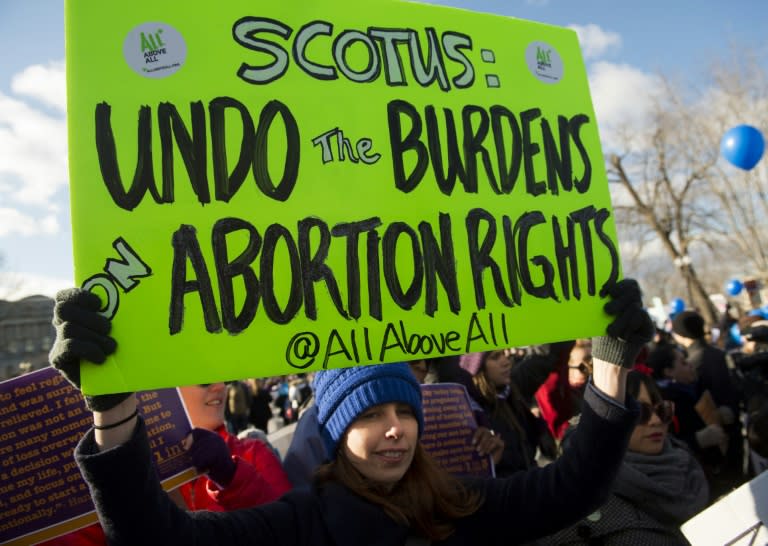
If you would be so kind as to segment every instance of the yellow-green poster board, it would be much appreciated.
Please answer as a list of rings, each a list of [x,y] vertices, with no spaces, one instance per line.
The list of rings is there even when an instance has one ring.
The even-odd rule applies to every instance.
[[[406,2],[298,1],[208,3],[76,0],[67,3],[67,63],[72,215],[76,281],[102,296],[119,349],[105,366],[85,366],[83,383],[88,393],[143,389],[419,358],[589,336],[604,331],[601,291],[621,274],[603,157],[583,63],[574,31],[510,18]]]

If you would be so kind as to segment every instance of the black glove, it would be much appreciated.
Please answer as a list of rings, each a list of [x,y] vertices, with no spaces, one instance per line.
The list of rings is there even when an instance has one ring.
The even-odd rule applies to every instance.
[[[193,465],[200,472],[207,473],[210,478],[222,487],[228,486],[234,476],[237,467],[224,440],[215,432],[199,428],[195,428],[191,431],[192,443],[188,451]]]
[[[56,330],[56,339],[49,355],[50,363],[71,383],[80,390],[80,358],[96,363],[103,363],[108,355],[116,350],[116,341],[108,335],[111,328],[111,321],[100,314],[101,301],[94,293],[78,288],[71,288],[57,292],[55,300],[53,324]],[[132,392],[84,397],[87,405],[92,411],[105,411],[112,408],[130,396]]]
[[[608,288],[608,294],[612,300],[605,304],[604,309],[607,313],[616,317],[612,323],[607,327],[607,336],[601,336],[593,338],[592,347],[592,353],[595,358],[631,369],[642,347],[653,339],[655,328],[651,318],[642,306],[642,294],[638,283],[633,279],[625,279]]]

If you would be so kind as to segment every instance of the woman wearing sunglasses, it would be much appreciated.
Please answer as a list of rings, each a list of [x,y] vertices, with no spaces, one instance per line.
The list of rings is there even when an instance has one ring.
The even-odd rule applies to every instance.
[[[652,377],[635,371],[630,373],[627,382],[627,392],[638,400],[641,408],[640,416],[631,436],[628,449],[608,501],[599,509],[575,525],[540,541],[540,545],[568,545],[585,544],[624,545],[628,544],[689,545],[678,527],[708,504],[709,493],[706,478],[699,464],[682,442],[669,436],[668,429],[674,415],[674,404],[663,399]],[[568,434],[565,441],[567,450]]]
[[[725,455],[728,443],[728,435],[720,424],[707,424],[696,408],[702,394],[698,391],[696,370],[686,357],[683,349],[678,346],[670,344],[661,344],[651,352],[646,363],[652,370],[654,378],[664,399],[673,401],[675,405],[675,426],[672,432],[675,437],[685,442],[702,466],[707,477],[711,493],[719,490],[726,461]]]

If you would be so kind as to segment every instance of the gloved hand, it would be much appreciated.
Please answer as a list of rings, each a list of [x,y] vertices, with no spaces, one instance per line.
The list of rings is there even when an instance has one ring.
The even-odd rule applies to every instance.
[[[716,424],[711,424],[699,430],[695,433],[697,443],[701,448],[719,447],[727,441],[727,436],[721,426]]]
[[[210,478],[222,487],[227,487],[234,476],[237,467],[223,438],[215,432],[199,428],[194,428],[186,440],[184,444],[191,458],[193,466],[200,472],[206,473]]]
[[[642,295],[638,283],[633,279],[624,279],[608,289],[608,294],[612,299],[604,305],[604,309],[607,313],[616,317],[612,323],[607,327],[607,336],[600,336],[593,338],[592,347],[592,357],[627,368],[632,368],[637,356],[644,345],[652,340],[655,332],[655,327],[647,312],[642,308]]]
[[[99,364],[103,363],[108,355],[116,350],[116,341],[108,335],[111,328],[111,321],[98,313],[101,306],[100,299],[94,293],[78,288],[71,288],[57,292],[55,300],[53,323],[56,331],[56,338],[49,355],[49,362],[71,383],[80,390],[80,358]],[[130,396],[132,392],[84,397],[87,405],[92,411],[105,411],[112,408]]]
[[[723,405],[718,407],[718,412],[722,421],[723,425],[732,425],[735,421],[735,416],[733,410],[728,406]]]

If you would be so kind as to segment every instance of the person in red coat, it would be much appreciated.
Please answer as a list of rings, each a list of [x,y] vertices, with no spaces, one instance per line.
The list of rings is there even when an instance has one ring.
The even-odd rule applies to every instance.
[[[195,510],[225,511],[259,505],[275,500],[291,489],[291,484],[278,458],[264,442],[252,438],[240,439],[226,431],[224,416],[227,390],[224,382],[207,385],[185,386],[180,389],[192,423],[195,427],[185,443],[193,463],[198,470],[207,474],[179,487],[188,509]]]
[[[591,349],[584,342],[583,347],[578,347],[575,341],[570,344],[553,344],[554,354],[550,355],[555,361],[553,369],[544,382],[535,392],[535,400],[540,412],[542,419],[546,422],[550,432],[555,439],[561,440],[575,412],[574,391],[583,387],[584,381],[579,382],[578,386],[571,385],[570,380],[574,374],[571,370],[571,366],[580,365],[584,359],[578,351],[584,351],[584,355],[588,354],[591,362]]]

